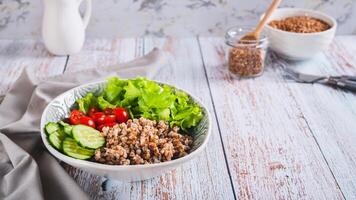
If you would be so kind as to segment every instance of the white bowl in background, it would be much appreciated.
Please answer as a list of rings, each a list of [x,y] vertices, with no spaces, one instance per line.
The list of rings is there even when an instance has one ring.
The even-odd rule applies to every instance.
[[[198,99],[187,92],[174,86],[174,89],[186,92],[193,102],[197,103],[202,109],[204,116],[197,126],[193,128],[190,133],[193,137],[193,146],[190,153],[183,157],[173,160],[160,163],[141,165],[110,165],[93,162],[86,160],[81,160],[70,157],[60,152],[51,146],[48,141],[47,136],[44,130],[45,125],[49,122],[57,122],[69,116],[71,108],[77,99],[81,98],[89,92],[92,92],[96,95],[100,94],[106,87],[108,81],[101,81],[93,83],[85,84],[65,92],[54,99],[48,104],[43,113],[41,119],[41,137],[44,144],[50,153],[58,159],[70,165],[97,175],[115,179],[126,182],[145,180],[162,174],[170,170],[178,168],[178,167],[196,157],[203,151],[207,144],[211,133],[211,118],[208,109]],[[157,83],[170,86],[170,85],[158,82]]]
[[[332,41],[336,32],[337,24],[336,20],[332,17],[323,13],[316,11],[307,9],[295,8],[281,8],[274,11],[274,12],[268,20],[267,25],[265,26],[264,30],[269,42],[269,47],[274,51],[284,58],[291,60],[305,60],[311,58],[328,47]],[[319,19],[329,24],[331,28],[327,30],[322,32],[310,33],[301,33],[289,32],[277,29],[270,26],[268,24],[271,21],[284,19],[288,17],[292,17],[295,16],[308,16]]]

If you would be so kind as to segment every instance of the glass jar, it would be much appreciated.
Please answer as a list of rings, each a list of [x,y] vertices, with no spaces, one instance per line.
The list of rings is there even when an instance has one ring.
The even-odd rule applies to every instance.
[[[228,52],[228,69],[230,73],[234,76],[241,77],[256,77],[262,75],[264,70],[265,60],[268,44],[267,39],[265,35],[261,34],[258,41],[252,40],[240,40],[241,37],[250,32],[254,30],[255,27],[243,26],[245,27],[233,27],[227,30],[225,37],[226,43],[229,47]]]

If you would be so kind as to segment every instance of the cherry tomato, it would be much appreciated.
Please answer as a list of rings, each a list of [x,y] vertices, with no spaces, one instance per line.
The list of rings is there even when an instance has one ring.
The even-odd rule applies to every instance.
[[[84,115],[85,117],[84,113],[78,110],[73,110],[70,115],[70,124],[74,125],[79,124],[81,123],[79,121]]]
[[[104,124],[108,124],[111,123],[116,122],[116,116],[112,114],[113,115],[106,115],[104,119]]]
[[[119,123],[114,122],[113,123],[109,123],[100,125],[97,127],[97,130],[102,131],[103,128],[106,127],[112,127],[118,124]]]
[[[122,108],[115,108],[114,111],[114,113],[116,117],[117,122],[120,123],[126,122],[129,118],[129,115],[126,109]]]
[[[82,116],[79,120],[79,124],[86,125],[92,127],[92,128],[96,128],[96,127],[95,123],[93,119],[87,116]]]
[[[105,117],[106,117],[104,113],[102,112],[97,112],[95,113],[94,113],[92,118],[94,119],[95,123],[98,123],[96,124],[100,125],[105,123]]]
[[[106,115],[110,115],[114,114],[113,109],[109,108],[106,108],[104,111],[105,116]]]
[[[99,112],[98,108],[94,107],[93,107],[89,109],[88,114],[89,117],[93,117],[94,113]]]

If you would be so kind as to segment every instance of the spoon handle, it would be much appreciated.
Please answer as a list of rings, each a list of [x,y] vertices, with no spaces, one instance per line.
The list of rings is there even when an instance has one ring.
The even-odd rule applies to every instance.
[[[273,0],[273,1],[268,9],[263,16],[262,21],[261,19],[257,26],[255,30],[256,35],[259,35],[261,32],[268,19],[276,8],[278,7],[282,0]]]

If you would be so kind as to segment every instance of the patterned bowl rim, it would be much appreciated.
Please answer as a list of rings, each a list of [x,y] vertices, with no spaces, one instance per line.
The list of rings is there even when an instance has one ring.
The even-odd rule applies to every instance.
[[[46,133],[44,131],[45,121],[45,117],[47,114],[49,109],[53,103],[55,101],[65,96],[69,93],[80,88],[86,87],[90,85],[98,85],[103,83],[107,83],[107,80],[102,80],[88,83],[80,85],[64,92],[56,97],[47,105],[42,114],[40,126],[41,130],[41,137],[44,144],[49,151],[52,155],[68,164],[75,163],[83,167],[99,169],[104,170],[114,171],[118,171],[132,169],[132,170],[141,169],[153,168],[174,166],[180,163],[184,163],[190,160],[201,153],[205,148],[208,142],[211,135],[212,123],[211,116],[208,109],[206,105],[202,103],[199,99],[185,90],[175,86],[169,84],[164,82],[154,80],[150,79],[154,82],[172,87],[176,90],[182,91],[188,94],[189,97],[203,109],[205,110],[204,114],[206,115],[207,119],[208,127],[206,135],[201,145],[196,148],[196,149],[185,156],[174,160],[158,163],[139,165],[112,165],[99,163],[86,160],[82,160],[73,158],[66,155],[58,151],[51,146],[48,141]]]

